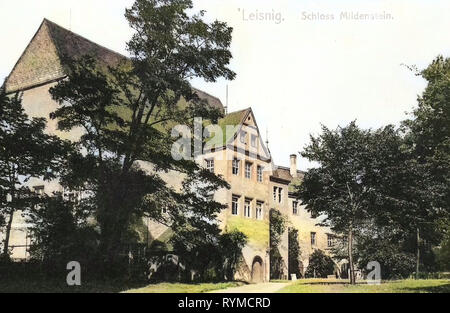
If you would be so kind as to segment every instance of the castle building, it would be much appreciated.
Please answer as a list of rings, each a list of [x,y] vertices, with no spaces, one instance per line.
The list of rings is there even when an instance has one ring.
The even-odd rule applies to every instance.
[[[290,168],[275,165],[268,148],[262,138],[252,109],[249,108],[227,114],[217,123],[225,136],[213,136],[207,141],[208,150],[196,159],[210,171],[222,176],[232,188],[218,190],[214,196],[217,201],[227,205],[218,218],[221,227],[224,231],[239,230],[246,234],[249,240],[243,251],[244,261],[235,278],[255,282],[269,281],[270,277],[269,243],[270,239],[270,210],[275,209],[288,218],[288,226],[298,229],[301,252],[301,273],[308,267],[309,255],[316,249],[327,251],[333,246],[333,236],[329,228],[317,226],[319,220],[312,217],[294,197],[292,192],[295,185],[301,183],[304,173],[297,169],[297,155],[290,155]],[[74,58],[87,54],[93,55],[101,64],[113,66],[125,57],[44,19],[42,23],[5,82],[5,88],[8,93],[21,92],[24,109],[30,117],[45,117],[48,121],[46,131],[69,140],[77,140],[83,131],[75,129],[70,132],[58,132],[56,121],[48,119],[50,113],[56,110],[58,105],[50,96],[49,89],[66,77],[63,55]],[[10,243],[13,259],[21,260],[29,258],[28,248],[32,242],[28,228],[19,211],[14,215]],[[56,192],[72,196],[70,192],[63,189],[57,180],[46,183],[34,177],[27,184],[36,192],[50,195]],[[170,237],[171,230],[165,226],[152,221],[146,221],[151,239],[163,241]],[[283,260],[283,277],[288,279],[288,236],[286,231],[282,236],[281,244],[279,250]],[[219,99],[199,90],[195,90],[200,98],[204,99],[210,105],[223,110],[223,106]],[[178,174],[169,172],[160,175],[175,188],[182,182]],[[151,164],[141,164],[149,171],[153,170]]]

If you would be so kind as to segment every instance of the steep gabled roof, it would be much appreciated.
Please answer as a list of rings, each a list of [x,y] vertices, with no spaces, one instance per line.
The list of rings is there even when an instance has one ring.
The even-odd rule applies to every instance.
[[[66,74],[64,68],[64,61],[66,57],[73,58],[77,58],[87,54],[96,58],[99,63],[112,66],[116,65],[125,58],[124,56],[97,44],[58,25],[46,19],[44,19],[35,35],[26,48],[6,80],[5,85],[7,92],[13,92],[30,88],[63,78]]]
[[[245,119],[251,111],[251,108],[241,110],[237,111],[226,114],[223,118],[219,119],[217,124],[221,128],[223,136],[214,136],[207,140],[207,146],[211,147],[216,146],[223,146],[231,142],[235,137]],[[227,127],[231,127],[227,130]]]
[[[56,24],[46,19],[44,19],[36,33],[17,62],[10,74],[5,81],[5,88],[7,93],[11,93],[28,89],[62,79],[66,76],[65,65],[65,60],[78,58],[84,55],[90,55],[95,58],[100,65],[115,66],[122,60],[126,59],[126,57],[79,35]],[[200,90],[193,88],[200,98],[206,100],[210,106],[223,110],[223,106],[220,100]]]

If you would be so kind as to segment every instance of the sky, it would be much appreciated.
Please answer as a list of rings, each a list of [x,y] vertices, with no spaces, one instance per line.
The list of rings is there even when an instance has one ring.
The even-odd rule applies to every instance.
[[[219,80],[215,83],[206,83],[199,79],[193,81],[194,86],[220,98],[226,104],[226,86],[229,85],[229,112],[251,107],[264,140],[268,130],[270,151],[277,165],[289,166],[289,155],[301,151],[309,142],[309,134],[318,135],[322,125],[332,128],[346,125],[354,119],[361,127],[374,129],[389,124],[398,125],[416,105],[418,96],[426,86],[423,79],[415,75],[405,65],[424,68],[439,54],[450,56],[450,1],[408,0],[360,0],[356,1],[346,0],[194,0],[194,9],[206,11],[206,20],[211,21],[217,19],[228,23],[234,29],[232,47],[233,59],[230,66],[238,75],[234,81]],[[7,76],[40,24],[44,17],[108,48],[127,55],[126,44],[132,34],[124,15],[125,8],[132,5],[133,0],[1,0],[0,5],[0,37],[2,41],[0,64],[0,80]],[[305,170],[314,164],[300,157],[299,168]]]

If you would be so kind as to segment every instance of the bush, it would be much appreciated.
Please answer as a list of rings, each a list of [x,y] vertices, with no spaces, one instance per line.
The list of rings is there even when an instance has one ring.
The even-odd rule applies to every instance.
[[[309,264],[305,273],[305,277],[310,278],[327,278],[327,276],[333,274],[335,265],[331,257],[327,255],[320,249],[314,251],[311,255],[309,259]]]
[[[301,253],[299,244],[298,239],[298,230],[294,228],[289,228],[288,239],[289,252],[288,256],[289,278],[290,280],[291,274],[295,274],[298,278],[301,277],[300,266],[300,259]]]
[[[76,261],[82,264],[82,272],[90,271],[90,274],[99,274],[99,266],[100,259],[98,255],[97,234],[93,227],[87,224],[84,218],[77,214],[74,204],[64,200],[60,197],[49,197],[40,205],[30,212],[26,220],[32,225],[31,230],[33,234],[34,241],[30,249],[31,259],[42,264],[42,268],[49,275],[59,276],[63,273],[67,273],[66,266],[70,261]]]
[[[393,243],[389,240],[384,239],[360,238],[360,241],[357,243],[355,256],[358,260],[358,267],[367,273],[366,267],[369,262],[376,261],[380,263],[381,269],[381,279],[400,279],[409,277],[415,269],[416,258],[414,254],[405,250],[400,243]]]
[[[236,271],[242,259],[242,249],[247,242],[247,236],[240,231],[234,230],[233,231],[209,237],[204,235],[201,231],[195,232],[190,232],[190,241],[185,240],[186,235],[179,232],[171,239],[174,249],[173,253],[179,256],[180,262],[185,268],[185,273],[180,273],[183,278],[190,280],[192,271],[196,273],[195,279],[202,282],[211,281],[233,280]]]
[[[278,248],[280,244],[282,234],[284,233],[286,227],[287,219],[282,213],[275,209],[271,209],[269,213],[270,223],[270,278],[273,279],[282,279],[285,270],[282,257],[280,253]]]

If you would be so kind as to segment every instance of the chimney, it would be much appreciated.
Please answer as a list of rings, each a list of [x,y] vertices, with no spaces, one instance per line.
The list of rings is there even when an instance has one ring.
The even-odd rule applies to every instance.
[[[297,156],[296,154],[292,154],[290,157],[290,173],[292,177],[297,178]]]

